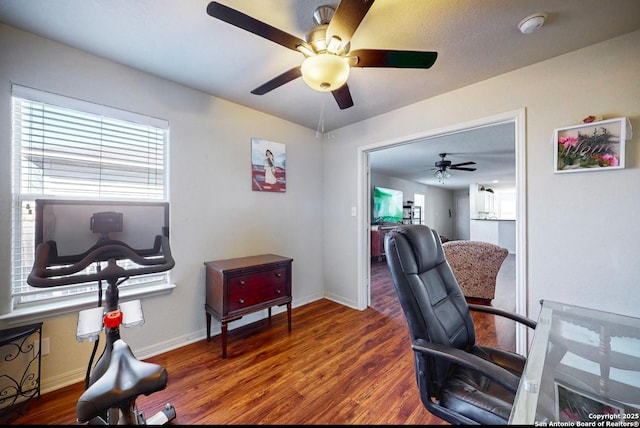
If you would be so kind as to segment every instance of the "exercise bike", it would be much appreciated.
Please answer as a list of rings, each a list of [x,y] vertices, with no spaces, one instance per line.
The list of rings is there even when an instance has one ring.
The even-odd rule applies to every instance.
[[[34,265],[27,281],[33,287],[52,287],[98,281],[99,302],[97,308],[81,311],[78,320],[77,338],[81,341],[85,339],[95,340],[94,350],[88,365],[84,391],[79,398],[76,407],[77,422],[93,425],[162,425],[176,418],[175,408],[169,403],[148,419],[137,409],[136,398],[142,394],[148,395],[166,388],[168,377],[166,369],[159,365],[138,360],[120,336],[120,325],[140,325],[143,321],[141,308],[138,301],[120,304],[118,286],[132,276],[161,272],[173,268],[175,263],[170,250],[168,236],[155,236],[154,251],[143,252],[135,250],[123,242],[109,239],[108,233],[103,232],[95,245],[82,254],[79,261],[61,266],[58,260],[55,241],[43,242],[37,246]],[[91,371],[91,363],[95,354],[100,333],[104,327],[106,344],[102,354]],[[118,259],[132,261],[135,267],[125,268],[117,264]],[[108,285],[105,292],[105,307],[102,306],[102,281],[106,281]],[[98,264],[95,273],[80,273],[94,263]],[[101,267],[106,261],[106,267]]]

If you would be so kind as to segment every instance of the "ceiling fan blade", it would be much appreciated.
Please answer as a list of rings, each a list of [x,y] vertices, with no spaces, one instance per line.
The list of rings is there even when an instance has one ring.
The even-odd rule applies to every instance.
[[[477,168],[460,167],[452,166],[448,169],[456,170],[473,171],[477,170],[475,169]]]
[[[291,69],[283,73],[251,91],[252,94],[259,95],[263,95],[270,91],[275,89],[301,76],[301,70],[299,66]]]
[[[374,0],[341,0],[334,14],[329,23],[326,33],[327,40],[331,40],[332,36],[340,39],[342,47],[348,43],[363,19],[374,2]]]
[[[382,67],[405,68],[415,68],[428,69],[434,64],[437,58],[437,52],[408,51],[404,50],[361,49],[360,49],[349,53],[349,57],[354,57],[351,64],[352,67]]]
[[[451,165],[451,167],[456,167],[470,165],[475,165],[476,163],[472,161],[468,161],[470,162],[464,162]]]
[[[306,42],[299,38],[236,10],[228,7],[217,2],[213,1],[208,4],[207,9],[207,14],[223,21],[288,48],[294,50],[300,45],[309,46]]]
[[[340,109],[343,110],[353,106],[354,104],[347,84],[346,83],[339,88],[333,91],[331,91]]]

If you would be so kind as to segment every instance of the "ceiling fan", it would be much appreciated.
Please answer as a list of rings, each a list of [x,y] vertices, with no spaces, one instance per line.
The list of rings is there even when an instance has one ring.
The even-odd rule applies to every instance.
[[[476,163],[472,161],[464,162],[456,164],[452,164],[450,160],[445,160],[447,153],[439,153],[441,160],[435,162],[435,168],[431,168],[435,171],[434,176],[440,180],[451,177],[449,170],[475,171],[477,168],[467,167],[467,165],[475,165]]]
[[[263,95],[301,76],[306,84],[317,91],[331,92],[340,109],[345,109],[354,105],[347,82],[350,67],[376,67],[428,69],[436,62],[437,52],[428,52],[403,50],[359,49],[350,51],[350,40],[375,0],[341,0],[337,9],[327,5],[318,7],[313,15],[316,26],[306,32],[304,40],[215,1],[208,3],[206,14],[303,54],[305,58],[300,65],[292,68],[251,91],[254,95]]]

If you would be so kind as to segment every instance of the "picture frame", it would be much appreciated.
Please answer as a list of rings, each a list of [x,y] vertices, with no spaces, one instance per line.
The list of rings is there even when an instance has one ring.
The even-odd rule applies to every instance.
[[[251,157],[252,171],[251,175],[252,183],[252,190],[256,191],[277,192],[286,192],[286,145],[281,143],[274,142],[259,138],[251,138]]]
[[[554,381],[555,393],[555,401],[554,412],[555,420],[561,422],[570,422],[574,423],[580,421],[586,422],[593,421],[593,415],[610,415],[611,420],[618,421],[624,419],[624,407],[620,404],[609,400],[605,401],[604,399],[580,390],[557,380]]]
[[[554,173],[561,173],[599,171],[624,168],[625,160],[626,118],[622,117],[555,129],[553,142],[554,146]]]

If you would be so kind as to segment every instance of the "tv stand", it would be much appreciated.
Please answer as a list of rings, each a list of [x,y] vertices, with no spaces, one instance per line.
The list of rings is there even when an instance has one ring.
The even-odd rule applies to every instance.
[[[372,225],[371,230],[371,257],[377,259],[375,260],[379,262],[383,260],[385,256],[384,244],[384,240],[387,233],[391,230],[401,224],[392,224],[380,225]]]

